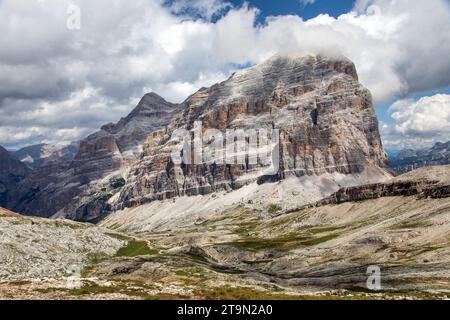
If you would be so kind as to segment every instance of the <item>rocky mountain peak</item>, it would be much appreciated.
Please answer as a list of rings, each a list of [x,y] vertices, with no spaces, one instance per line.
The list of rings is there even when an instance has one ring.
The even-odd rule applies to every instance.
[[[102,127],[102,130],[112,134],[117,134],[126,127],[128,127],[128,131],[141,128],[145,131],[157,129],[167,125],[171,117],[180,109],[179,105],[170,103],[160,96],[153,92],[145,94],[135,108],[129,113],[127,117],[123,118],[116,124],[111,123]]]
[[[81,142],[79,151],[74,160],[49,171],[39,170],[30,178],[20,184],[15,196],[16,202],[9,207],[24,213],[87,220],[95,219],[113,211],[163,199],[234,191],[250,185],[257,191],[257,185],[289,180],[289,188],[309,193],[298,198],[294,195],[291,202],[297,205],[303,201],[313,201],[337,191],[340,187],[364,183],[376,182],[386,178],[386,156],[383,150],[371,93],[359,83],[354,63],[345,58],[316,55],[278,55],[261,64],[235,73],[227,80],[207,88],[202,88],[181,104],[171,104],[155,93],[146,94],[132,112],[117,123],[107,125]],[[259,158],[256,162],[248,160],[254,157],[255,150],[247,148],[242,163],[210,162],[202,156],[199,163],[175,163],[172,157],[174,148],[178,148],[180,142],[173,139],[173,134],[181,128],[194,136],[194,129],[199,126],[201,135],[208,128],[224,133],[228,130],[240,130],[245,133],[253,129],[273,135],[276,131],[278,140],[265,147],[273,154],[277,154],[278,160],[270,174],[266,173],[267,163]],[[238,157],[238,152],[234,155],[224,145],[221,150],[232,158]],[[319,186],[308,191],[308,182],[315,181]],[[211,140],[199,138],[203,147],[207,147]],[[246,194],[247,198],[252,199],[252,194]]]
[[[70,161],[74,158],[78,151],[79,147],[79,142],[74,142],[67,145],[57,145],[41,144],[25,147],[14,152],[13,151],[13,155],[22,162],[26,164],[30,168],[35,170],[44,165],[57,161]]]
[[[197,92],[185,101],[183,114],[171,126],[149,141],[144,148],[143,159],[134,165],[119,198],[120,206],[134,206],[156,200],[186,195],[202,195],[223,190],[239,189],[248,184],[278,181],[290,177],[319,176],[337,173],[351,176],[370,171],[374,180],[384,177],[383,172],[387,159],[382,147],[372,96],[359,82],[354,64],[346,58],[319,56],[278,55],[259,65],[234,73],[228,80]],[[242,164],[213,164],[177,165],[172,162],[170,152],[173,146],[169,138],[174,130],[181,128],[193,131],[195,122],[200,122],[203,129],[234,130],[264,129],[268,131],[279,130],[280,143],[277,147],[280,159],[279,170],[270,176],[261,175],[261,164],[249,165],[248,161]]]
[[[162,113],[168,113],[175,108],[177,105],[168,102],[163,98],[155,93],[151,92],[144,95],[136,107],[127,117],[128,120],[134,117],[141,116],[145,116],[149,117],[153,116],[159,112]]]

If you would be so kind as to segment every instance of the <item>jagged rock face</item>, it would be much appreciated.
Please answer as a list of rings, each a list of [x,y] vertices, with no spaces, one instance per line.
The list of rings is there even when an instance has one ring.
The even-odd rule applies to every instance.
[[[373,167],[378,168],[386,166],[387,159],[382,147],[371,93],[359,84],[356,69],[353,63],[343,58],[332,58],[320,56],[277,56],[262,64],[236,73],[229,79],[208,89],[202,89],[184,102],[184,113],[166,128],[152,135],[145,146],[142,159],[133,166],[116,206],[135,206],[150,201],[178,196],[205,194],[221,190],[236,189],[257,180],[261,183],[282,179],[291,176],[319,175],[329,173],[356,174]],[[202,129],[254,129],[279,130],[280,143],[271,146],[279,155],[280,160],[278,170],[269,176],[262,173],[262,163],[248,165],[248,154],[244,164],[174,164],[171,154],[179,141],[170,138],[176,129],[195,130],[195,121],[201,121]],[[205,146],[211,142],[204,141]]]
[[[450,141],[446,143],[439,143],[435,144],[432,148],[428,149],[416,150],[410,150],[410,149],[401,151],[395,158],[391,160],[390,165],[393,170],[399,174],[408,172],[423,167],[433,166],[440,165],[445,165],[450,164]]]
[[[429,198],[433,199],[450,198],[450,165],[443,165],[434,167],[422,168],[407,174],[404,174],[385,182],[366,185],[343,188],[330,196],[323,199],[313,204],[308,205],[304,207],[318,207],[333,204],[340,204],[348,202],[357,202],[385,197],[404,197],[417,196],[417,199],[422,199]]]
[[[101,131],[93,134],[80,142],[78,152],[73,159],[60,158],[56,161],[45,162],[32,176],[22,182],[10,197],[8,207],[25,214],[49,217],[59,212],[61,216],[69,215],[83,220],[99,216],[110,209],[108,201],[120,188],[123,184],[123,176],[131,164],[138,160],[142,151],[142,145],[148,134],[167,125],[179,109],[179,105],[171,104],[155,94],[146,94],[136,108],[132,111],[128,117],[122,119],[116,124],[109,124],[104,126]]]
[[[17,184],[29,174],[30,170],[23,164],[19,160],[14,157],[6,150],[0,146],[0,207],[5,207],[6,205],[8,194],[11,190],[15,188]]]
[[[155,94],[147,94],[132,113],[115,124],[105,125],[102,130],[81,141],[78,153],[72,161],[57,161],[42,166],[30,177],[22,182],[11,197],[7,207],[19,212],[33,215],[63,217],[81,220],[92,220],[117,209],[138,205],[155,200],[188,195],[208,194],[216,191],[238,189],[247,184],[281,180],[291,176],[318,176],[329,173],[355,174],[385,167],[386,161],[379,134],[378,124],[370,92],[359,84],[355,65],[346,59],[317,56],[277,56],[262,64],[233,74],[228,80],[197,92],[180,105],[171,104]],[[266,130],[269,135],[279,131],[279,139],[267,146],[266,155],[278,154],[279,160],[273,172],[266,173],[267,163],[257,157],[257,162],[249,161],[254,150],[247,150],[244,161],[238,164],[234,163],[208,162],[204,158],[194,164],[173,162],[172,153],[184,143],[173,136],[180,129],[205,135],[206,129],[229,130]],[[218,137],[203,138],[203,146],[211,146]],[[217,149],[230,156],[240,154],[240,149],[229,153],[224,146]]]

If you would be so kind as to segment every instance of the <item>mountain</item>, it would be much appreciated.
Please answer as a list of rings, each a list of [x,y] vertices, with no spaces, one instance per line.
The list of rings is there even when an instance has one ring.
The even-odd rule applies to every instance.
[[[35,170],[42,166],[51,162],[59,161],[61,160],[66,161],[70,161],[74,158],[77,153],[79,148],[79,142],[75,142],[68,145],[54,145],[42,144],[30,146],[21,149],[17,151],[12,152],[13,155],[22,162],[26,164],[31,169]]]
[[[151,93],[144,96],[132,112],[115,124],[107,124],[99,131],[80,141],[78,151],[74,157],[56,157],[55,161],[46,161],[31,175],[16,187],[7,206],[24,214],[47,217],[51,216],[60,210],[79,213],[81,217],[97,216],[108,208],[107,195],[117,191],[123,184],[123,178],[131,165],[138,160],[142,151],[142,145],[150,133],[167,125],[178,110],[180,106],[169,103],[155,94]]]
[[[450,260],[450,165],[422,168],[394,178],[387,171],[387,158],[382,147],[371,94],[359,83],[354,63],[339,57],[286,55],[274,57],[258,66],[236,72],[226,81],[198,91],[181,104],[172,104],[153,93],[147,94],[130,114],[115,124],[109,124],[82,141],[75,157],[45,162],[8,193],[8,208],[17,212],[63,219],[50,219],[12,215],[0,209],[0,298],[57,299],[289,299],[440,299],[448,297]],[[367,283],[378,269],[381,273],[381,288],[373,293]],[[70,270],[81,287],[70,288],[66,276]],[[446,145],[440,144],[433,148],[445,154]],[[64,218],[93,222],[97,225],[69,221]],[[16,164],[30,170],[16,159]]]
[[[397,173],[404,173],[423,167],[430,166],[443,165],[450,164],[450,141],[445,143],[436,143],[432,148],[415,150],[409,149],[401,151],[396,156],[391,159],[390,163],[390,167]]]
[[[204,195],[216,192],[237,190],[247,185],[281,181],[291,178],[311,177],[310,182],[314,181],[314,177],[323,177],[319,183],[325,185],[319,193],[333,192],[339,188],[337,180],[359,176],[355,181],[342,181],[343,184],[357,184],[387,178],[384,169],[387,159],[383,150],[371,94],[359,82],[354,64],[347,59],[321,56],[276,56],[262,64],[233,74],[229,79],[208,89],[202,89],[183,102],[183,112],[165,129],[155,133],[144,146],[142,158],[132,168],[118,199],[117,208],[135,207],[156,200],[186,196]],[[262,162],[250,164],[251,151],[247,154],[243,164],[223,164],[202,162],[198,164],[177,164],[172,161],[172,151],[184,143],[170,138],[176,130],[183,129],[195,134],[196,122],[200,123],[203,131],[209,128],[221,130],[265,130],[270,133],[279,130],[280,141],[270,146],[279,156],[279,164],[274,173],[266,174]],[[204,141],[204,147],[210,146],[211,141]],[[235,156],[239,151],[233,151],[230,156]],[[364,182],[359,180],[361,175],[365,176]],[[223,149],[217,152],[224,154]],[[309,201],[317,199],[313,196]]]
[[[8,196],[12,189],[14,189],[19,182],[29,175],[30,171],[26,166],[17,159],[10,154],[7,150],[0,146],[0,207],[5,207],[6,205]]]
[[[278,55],[257,66],[236,72],[226,81],[198,91],[181,104],[169,103],[154,93],[147,94],[130,114],[117,123],[103,126],[101,130],[80,142],[79,151],[72,161],[61,161],[42,167],[19,185],[14,192],[10,208],[26,214],[94,221],[114,211],[131,208],[160,200],[214,194],[223,199],[219,193],[228,192],[227,200],[251,202],[260,197],[255,205],[266,206],[269,200],[288,207],[319,200],[343,187],[382,181],[390,177],[385,170],[387,159],[382,147],[371,93],[360,84],[354,64],[346,58],[319,56]],[[204,149],[215,150],[210,156],[226,155],[226,161],[214,160],[193,156],[189,159],[188,154],[195,153],[195,145],[200,141]],[[206,129],[215,129],[215,135],[206,138]],[[183,156],[184,162],[175,161],[174,156]],[[187,142],[194,136],[194,148]],[[176,212],[175,208],[167,207],[168,212]],[[251,142],[250,133],[258,136]],[[240,132],[244,134],[236,139],[234,135]],[[289,188],[289,196],[281,194]],[[277,188],[268,187],[278,183]],[[184,137],[177,136],[184,131]],[[273,194],[276,189],[279,196]]]

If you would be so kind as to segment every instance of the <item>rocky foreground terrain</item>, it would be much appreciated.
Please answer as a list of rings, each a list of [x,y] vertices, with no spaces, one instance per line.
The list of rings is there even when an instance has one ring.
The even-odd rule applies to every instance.
[[[19,216],[7,211],[0,213],[0,298],[7,299],[193,299],[217,298],[229,299],[444,299],[450,296],[450,192],[450,165],[421,169],[379,184],[342,189],[325,201],[287,211],[275,205],[259,208],[243,202],[202,216],[197,220],[180,226],[149,223],[140,229],[133,222],[129,212],[119,212],[96,226],[61,220],[56,221]],[[367,289],[367,268],[372,265],[381,267],[381,290],[376,292]],[[73,274],[69,272],[72,264],[80,267],[80,282],[74,287]],[[341,201],[336,201],[336,194],[342,194]]]

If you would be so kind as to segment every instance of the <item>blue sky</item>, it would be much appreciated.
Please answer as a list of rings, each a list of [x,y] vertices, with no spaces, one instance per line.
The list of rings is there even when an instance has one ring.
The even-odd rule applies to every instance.
[[[350,11],[354,5],[354,0],[317,0],[311,4],[305,4],[300,0],[250,0],[246,2],[251,6],[257,7],[261,12],[260,21],[269,16],[287,15],[291,14],[300,16],[306,20],[315,17],[320,14],[328,14],[335,17]],[[231,3],[238,6],[245,2],[242,0],[232,0]]]

